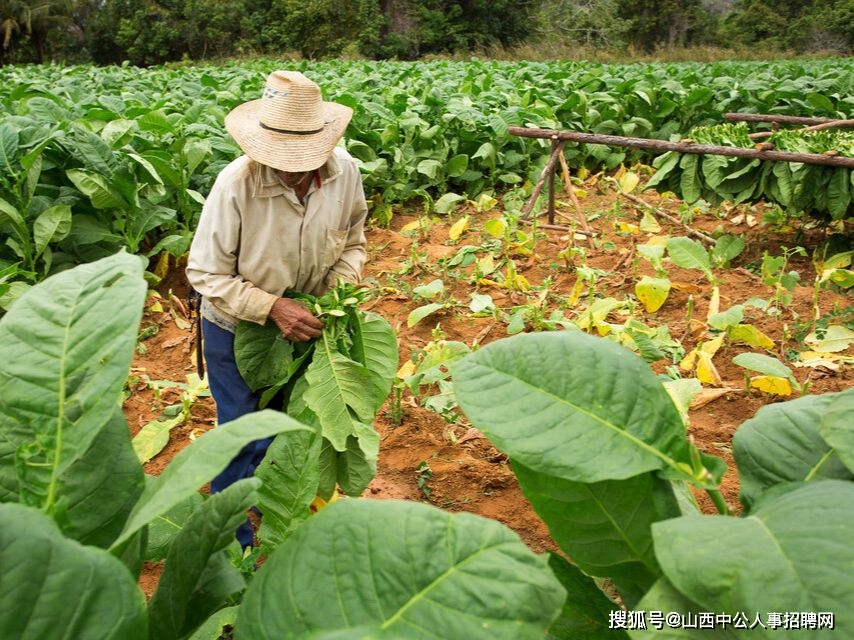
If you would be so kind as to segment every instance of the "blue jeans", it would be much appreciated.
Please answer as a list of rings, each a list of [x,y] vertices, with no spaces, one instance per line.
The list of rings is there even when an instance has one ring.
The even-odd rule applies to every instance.
[[[259,394],[253,393],[239,373],[234,354],[234,334],[212,323],[206,319],[202,319],[203,339],[203,347],[210,389],[216,404],[218,426],[223,425],[227,428],[226,423],[258,409]],[[244,447],[222,472],[211,481],[209,491],[213,494],[223,490],[240,479],[251,477],[263,458],[273,438],[266,438],[249,443]],[[253,528],[248,519],[237,528],[236,537],[244,549],[253,545]]]

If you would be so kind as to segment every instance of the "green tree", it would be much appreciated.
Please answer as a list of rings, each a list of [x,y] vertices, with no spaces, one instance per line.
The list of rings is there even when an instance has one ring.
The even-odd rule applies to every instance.
[[[578,45],[590,47],[622,48],[626,43],[625,39],[629,29],[627,20],[619,16],[619,0],[558,0],[554,2],[540,4],[535,13],[535,27],[536,37],[547,42],[555,42],[565,45]]]
[[[470,0],[459,2],[444,0],[429,0],[414,3],[418,32],[418,54],[469,51],[475,51],[481,48],[497,45],[507,47],[522,41],[529,35],[531,20],[535,6],[533,2],[515,0]]]
[[[21,45],[30,45],[33,55],[25,61],[45,62],[49,34],[53,29],[66,25],[70,22],[70,3],[60,0],[1,0],[0,5],[0,39],[2,39],[2,55],[0,62],[17,62],[21,51]]]
[[[740,0],[734,5],[734,10],[724,21],[721,31],[722,38],[732,42],[745,45],[762,45],[770,48],[791,50],[799,53],[815,51],[831,51],[847,55],[854,50],[854,0],[831,0],[819,3],[814,0]]]
[[[303,56],[311,59],[340,56],[349,43],[357,41],[360,28],[357,2],[340,2],[336,0],[283,0],[275,6],[271,17],[273,22],[280,21],[284,36],[284,45],[288,48],[299,51]]]
[[[702,0],[619,0],[618,16],[628,21],[629,30],[627,34],[629,42],[641,51],[651,52],[660,47],[682,47],[705,43],[711,37],[713,20],[711,16],[704,6]]]
[[[281,25],[283,36],[280,45],[299,51],[303,56],[311,58],[333,57],[351,51],[378,58],[413,58],[432,53],[448,53],[474,51],[495,45],[508,46],[521,41],[528,35],[534,3],[529,0],[469,0],[453,2],[448,0],[362,0],[344,4],[335,0],[282,0],[271,7],[270,23]]]
[[[126,0],[108,0],[87,22],[86,39],[94,60],[100,63],[116,63],[126,60],[138,65],[152,65],[185,58],[200,60],[212,57],[226,57],[247,49],[258,50],[260,28],[253,33],[251,18],[244,1],[224,0],[145,0],[141,2]],[[247,42],[247,31],[253,41]]]

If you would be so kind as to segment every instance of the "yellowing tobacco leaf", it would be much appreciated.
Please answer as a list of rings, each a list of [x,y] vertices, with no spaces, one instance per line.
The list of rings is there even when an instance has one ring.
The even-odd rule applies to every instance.
[[[813,350],[828,353],[834,353],[846,350],[854,341],[854,332],[846,327],[841,325],[830,325],[824,333],[820,336],[815,332],[811,332],[804,340]]]
[[[702,383],[714,386],[720,386],[722,382],[721,378],[712,360],[712,355],[701,350],[697,354],[698,360],[696,370],[696,376]]]
[[[400,232],[408,232],[418,230],[421,226],[421,220],[415,220],[415,221],[408,223],[401,228]]]
[[[449,238],[453,241],[457,241],[461,236],[464,231],[468,229],[469,221],[469,216],[467,215],[462,217],[450,228],[449,233]]]
[[[661,231],[661,227],[655,218],[649,211],[645,211],[642,217],[642,219],[639,225],[640,230],[645,233],[658,233]]]
[[[161,253],[156,266],[155,265],[154,274],[162,279],[165,278],[168,273],[170,265],[170,254],[165,251]]]
[[[848,289],[854,286],[854,271],[847,269],[835,269],[829,273],[828,279],[834,284],[843,289]]]
[[[818,261],[816,263],[816,268],[819,275],[825,274],[829,271],[846,268],[854,262],[854,250],[842,253],[836,254],[828,258],[824,262]],[[825,280],[824,276],[821,280]]]
[[[626,233],[634,235],[638,235],[640,232],[639,226],[634,224],[621,221],[615,221],[614,226],[617,231],[621,233]]]
[[[580,328],[585,329],[596,328],[600,335],[604,335],[611,331],[605,320],[610,313],[625,306],[626,303],[619,301],[614,298],[605,298],[603,299],[598,299],[585,310],[579,313],[576,323]]]
[[[507,225],[503,218],[494,218],[484,222],[484,230],[491,236],[497,239],[503,238]]]
[[[680,361],[679,366],[683,371],[691,371],[696,368],[697,377],[704,383],[718,386],[722,383],[720,377],[712,362],[712,358],[722,346],[724,336],[720,335],[715,338],[706,342],[700,344],[691,351]]]
[[[477,261],[477,269],[480,274],[484,275],[488,275],[495,271],[497,265],[496,264],[492,256],[488,254]]]
[[[696,365],[698,353],[697,349],[692,349],[687,355],[683,357],[679,364],[679,368],[684,371],[693,371]]]
[[[333,491],[332,495],[331,495],[329,501],[325,500],[319,496],[315,496],[314,500],[312,502],[309,507],[310,513],[315,513],[327,506],[335,502],[339,499],[339,495],[337,491]]]
[[[481,193],[478,197],[474,204],[477,211],[482,212],[486,212],[492,210],[498,204],[498,200],[491,196],[485,193]]]
[[[744,324],[739,324],[729,328],[728,333],[730,340],[734,342],[742,342],[751,346],[767,349],[773,349],[775,345],[774,341],[768,336],[752,325]]]
[[[821,359],[841,363],[854,364],[854,357],[850,356],[841,355],[837,353],[830,353],[811,351],[805,351],[800,353],[802,362],[808,362],[815,359]]]
[[[507,249],[509,253],[526,257],[529,257],[533,255],[533,252],[526,242],[513,242],[508,244]]]
[[[755,388],[767,393],[775,395],[786,396],[791,395],[792,391],[791,385],[788,379],[781,377],[766,375],[752,377],[750,383],[751,388]]]
[[[396,374],[396,377],[400,379],[404,379],[414,374],[416,369],[415,363],[408,359],[399,369]]]
[[[670,281],[666,278],[655,278],[648,276],[644,276],[635,286],[635,293],[638,298],[643,304],[648,313],[652,313],[659,310],[668,297],[670,289]]]
[[[155,294],[149,296],[148,300],[150,300],[146,307],[146,310],[153,313],[163,313],[164,309],[161,296],[155,292]]]
[[[640,180],[639,174],[629,171],[619,178],[619,184],[620,188],[623,193],[631,193],[637,186]]]
[[[724,337],[723,335],[719,335],[713,339],[708,341],[699,346],[699,351],[709,354],[710,357],[716,354],[718,350],[719,350],[723,343]]]
[[[571,308],[575,306],[578,302],[584,289],[584,281],[580,278],[578,278],[569,297],[567,298],[566,303],[567,308]]]
[[[530,288],[530,283],[523,275],[513,272],[515,273],[509,274],[504,284],[505,288],[521,291],[528,291]]]
[[[707,315],[707,319],[712,316],[717,315],[720,311],[720,291],[718,286],[713,286]]]

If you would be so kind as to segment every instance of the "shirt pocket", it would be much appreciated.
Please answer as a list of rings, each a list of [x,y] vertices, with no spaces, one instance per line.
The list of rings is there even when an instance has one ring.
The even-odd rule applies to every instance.
[[[345,248],[349,230],[345,229],[343,230],[335,228],[327,228],[326,233],[326,239],[323,254],[323,266],[327,269],[331,267],[336,263],[343,253]]]

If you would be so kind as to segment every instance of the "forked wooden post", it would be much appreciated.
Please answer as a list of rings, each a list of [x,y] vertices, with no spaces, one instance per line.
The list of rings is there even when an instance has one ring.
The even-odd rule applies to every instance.
[[[559,156],[562,152],[565,142],[552,137],[551,152],[550,158],[543,170],[535,186],[527,203],[523,208],[521,218],[528,219],[532,212],[535,203],[541,192],[547,178],[549,179],[549,215],[548,220],[550,225],[554,223],[554,176]]]

